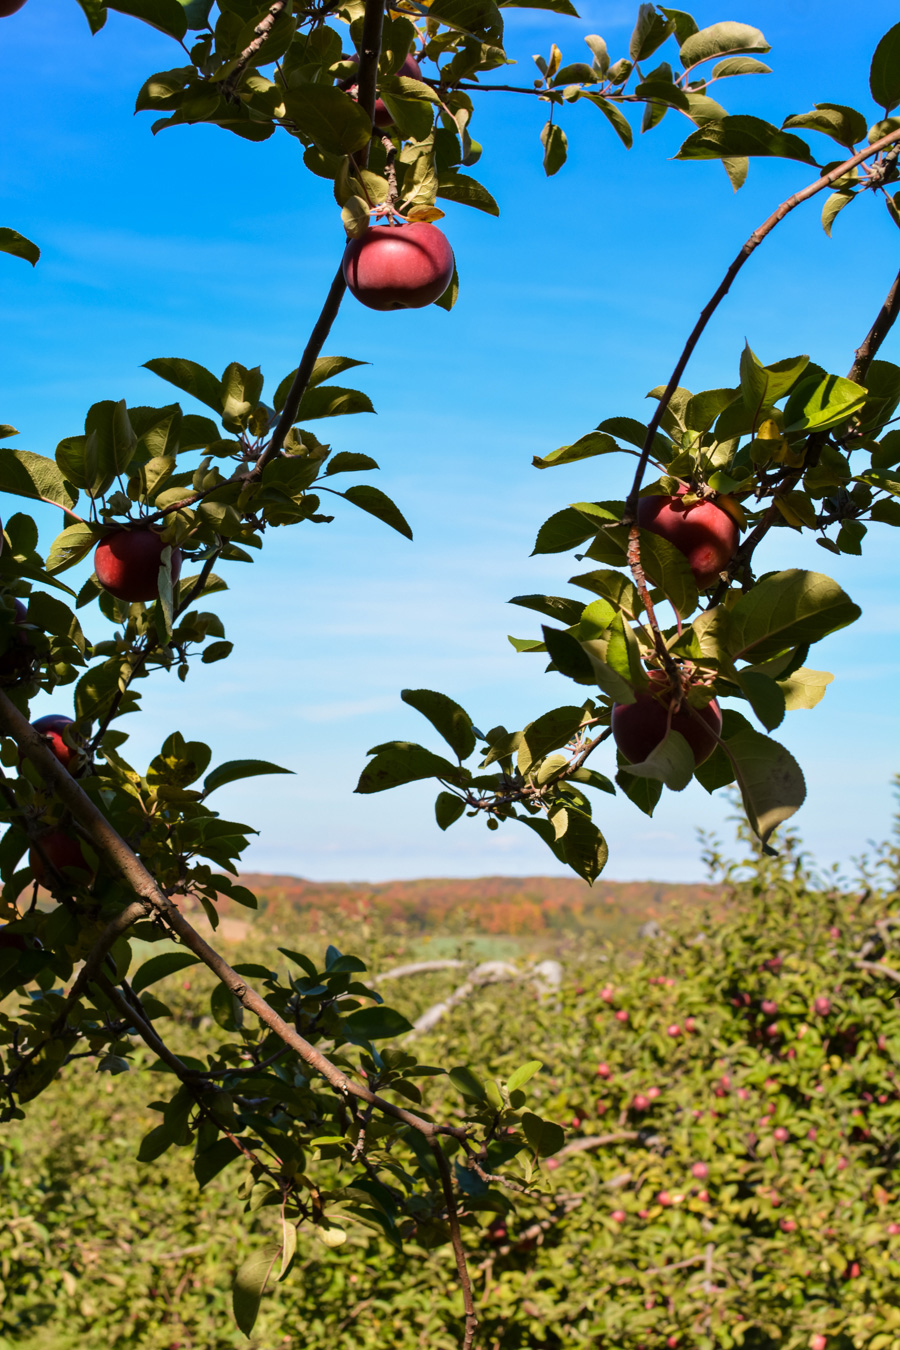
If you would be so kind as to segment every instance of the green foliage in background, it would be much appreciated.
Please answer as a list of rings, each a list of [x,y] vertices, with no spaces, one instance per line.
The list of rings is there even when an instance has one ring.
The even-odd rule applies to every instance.
[[[439,1064],[477,1062],[485,1068],[438,1079],[438,1110],[458,1110],[460,1090],[473,1102],[533,1060],[544,1062],[527,1087],[543,1118],[565,1128],[564,1147],[538,1166],[531,1196],[479,1178],[455,1151],[462,1220],[485,1346],[561,1350],[601,1346],[804,1347],[818,1334],[835,1350],[900,1346],[900,1193],[896,1180],[896,1141],[900,1118],[898,970],[900,963],[900,855],[895,844],[866,866],[855,886],[817,875],[793,838],[778,859],[728,859],[710,842],[707,862],[727,891],[727,916],[680,920],[634,950],[565,951],[562,988],[541,997],[529,981],[499,983],[476,991],[415,1044],[418,1054]],[[226,1316],[224,1275],[279,1234],[278,1214],[263,1206],[236,1216],[227,1183],[214,1179],[197,1198],[188,1147],[145,1167],[134,1163],[134,1135],[149,1123],[139,1074],[123,1072],[98,1093],[92,1064],[80,1062],[7,1136],[0,1207],[0,1346],[67,1348],[81,1343],[162,1350],[246,1344]],[[455,1347],[459,1300],[440,1251],[419,1251],[411,1263],[382,1235],[350,1218],[345,1243],[333,1248],[301,1229],[293,1279],[263,1305],[252,1344],[261,1347]],[[159,984],[173,1014],[172,1042],[189,1044],[208,1017],[209,978],[195,968]],[[453,989],[458,973],[404,979],[402,1005],[411,1018]],[[394,943],[369,933],[361,951],[374,970],[390,965]],[[328,1154],[353,1148],[352,1126],[341,1144],[320,1146],[323,1193],[339,1179]]]

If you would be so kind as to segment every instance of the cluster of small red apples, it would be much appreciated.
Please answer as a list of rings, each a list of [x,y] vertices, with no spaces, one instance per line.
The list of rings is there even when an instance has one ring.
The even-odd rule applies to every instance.
[[[708,498],[686,503],[687,488],[683,487],[673,496],[650,495],[639,500],[637,514],[637,526],[668,541],[684,555],[688,562],[699,590],[706,590],[719,583],[723,571],[733,559],[738,546],[738,526],[731,515]],[[628,763],[640,763],[647,759],[671,730],[679,733],[689,745],[698,767],[711,756],[717,745],[723,722],[719,703],[714,698],[703,708],[690,708],[684,703],[674,712],[671,708],[672,691],[666,674],[659,670],[650,670],[650,690],[638,695],[632,704],[614,704],[611,719],[612,734],[618,748]]]

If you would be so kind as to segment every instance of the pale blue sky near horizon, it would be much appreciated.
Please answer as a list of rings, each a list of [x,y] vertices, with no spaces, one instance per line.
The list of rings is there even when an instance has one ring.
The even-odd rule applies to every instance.
[[[401,687],[436,687],[461,701],[479,725],[519,726],[579,694],[567,680],[544,674],[541,658],[515,655],[505,636],[536,633],[540,619],[505,602],[520,592],[573,593],[574,555],[529,558],[539,523],[567,502],[622,495],[632,462],[608,457],[541,473],[530,462],[616,413],[646,418],[645,392],[666,379],[697,313],[750,230],[813,175],[803,164],[753,161],[747,186],[734,195],[720,165],[671,160],[689,125],[674,113],[626,153],[598,111],[584,104],[562,111],[571,157],[556,178],[544,179],[538,136],[547,107],[520,95],[483,94],[472,130],[486,150],[475,172],[501,204],[500,220],[450,204],[443,225],[457,255],[462,287],[456,309],[376,314],[347,299],[325,349],[372,362],[353,374],[379,415],[314,424],[336,449],[367,450],[383,467],[371,480],[396,499],[416,533],[413,544],[341,502],[333,525],[273,531],[257,565],[231,567],[220,609],[236,651],[227,663],[194,667],[185,685],[159,674],[142,685],[145,715],[130,720],[132,761],[143,767],[171,729],[210,742],[215,758],[266,757],[297,772],[223,789],[217,808],[259,829],[245,867],[330,881],[561,872],[531,833],[513,823],[494,833],[466,818],[443,835],[433,821],[433,789],[417,784],[371,798],[352,794],[369,746],[399,737],[441,748],[429,725],[399,700]],[[327,182],[309,177],[289,136],[254,146],[210,126],[150,134],[151,115],[132,115],[135,94],[148,73],[181,64],[178,46],[139,22],[114,13],[95,39],[74,0],[33,0],[0,27],[7,77],[1,96],[6,133],[0,217],[43,247],[38,268],[2,257],[2,419],[20,428],[19,446],[51,455],[61,437],[81,430],[87,406],[102,398],[165,404],[169,388],[140,366],[155,355],[187,356],[219,372],[232,359],[264,368],[269,393],[295,364],[342,250],[341,224]],[[862,558],[836,558],[784,529],[769,537],[761,564],[826,570],[864,607],[862,621],[814,648],[809,663],[834,671],[837,679],[816,711],[790,714],[776,733],[806,769],[809,799],[793,821],[820,862],[846,864],[889,830],[900,739],[895,541],[885,526],[874,528]],[[817,223],[821,198],[791,215],[750,262],[710,326],[684,380],[693,389],[733,384],[744,339],[766,362],[805,351],[828,369],[845,372],[896,271],[898,234],[882,205],[864,200],[840,217],[829,241]],[[701,24],[734,18],[763,28],[773,75],[722,82],[720,97],[728,108],[780,121],[821,101],[852,103],[875,120],[866,80],[876,39],[900,17],[895,5],[869,4],[848,23],[835,0],[702,2],[691,9]],[[693,787],[664,797],[651,821],[624,800],[598,797],[594,812],[610,843],[609,878],[691,880],[701,875],[696,827],[728,831],[729,800]],[[583,33],[605,35],[614,58],[625,51],[638,4],[578,4],[582,19],[506,10],[509,49],[520,64],[489,79],[530,84],[531,54],[559,41],[565,62],[584,59]],[[808,133],[821,161],[839,157],[832,142]],[[45,546],[59,527],[49,508],[40,515]],[[892,334],[881,354],[900,362],[900,334]],[[70,711],[68,687],[51,704]]]

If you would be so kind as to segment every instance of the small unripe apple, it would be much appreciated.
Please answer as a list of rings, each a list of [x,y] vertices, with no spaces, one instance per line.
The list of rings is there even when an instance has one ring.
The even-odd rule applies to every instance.
[[[41,734],[48,743],[48,747],[59,762],[66,768],[69,769],[72,761],[79,753],[64,742],[63,733],[67,727],[73,724],[74,719],[62,714],[47,714],[37,719],[30,725]]]
[[[454,272],[454,256],[446,236],[430,222],[415,222],[404,225],[379,225],[368,228],[360,237],[349,240],[345,250],[342,265],[344,278],[351,293],[367,307],[381,311],[424,307],[439,299],[449,285]]]
[[[688,490],[682,487],[674,496],[649,496],[641,498],[638,504],[637,521],[639,527],[657,535],[671,543],[686,557],[698,588],[702,590],[710,588],[720,580],[719,575],[730,563],[737,549],[739,535],[738,526],[731,515],[709,500],[698,501],[689,505],[682,501]]]
[[[706,1180],[708,1177],[708,1166],[702,1162],[697,1162],[692,1165],[691,1174],[696,1180]]]
[[[68,867],[83,873],[85,881],[91,872],[77,838],[61,829],[57,828],[40,835],[37,841],[50,863],[59,873]],[[49,890],[52,883],[44,860],[36,846],[29,850],[29,865],[38,884]]]
[[[383,129],[393,124],[393,119],[387,107],[381,98],[377,98],[374,107],[373,123]],[[421,80],[422,72],[417,62],[409,53],[396,74],[403,77]],[[355,82],[347,86],[347,92],[356,100],[358,93],[358,84]],[[358,65],[359,61],[358,55],[354,53],[348,59]]]
[[[160,534],[148,527],[113,530],[98,544],[94,556],[95,571],[100,584],[114,597],[130,602],[157,600],[160,562],[162,551],[166,546]],[[180,549],[173,547],[171,555],[171,571],[173,584],[180,575],[182,557]]]
[[[647,759],[665,738],[669,728],[683,736],[691,749],[697,766],[703,764],[714,752],[722,727],[722,715],[717,701],[713,699],[706,707],[689,711],[685,704],[669,718],[670,690],[667,685],[661,689],[657,681],[657,690],[638,694],[633,704],[615,704],[612,709],[611,722],[613,737],[619,750],[629,763],[640,763]]]

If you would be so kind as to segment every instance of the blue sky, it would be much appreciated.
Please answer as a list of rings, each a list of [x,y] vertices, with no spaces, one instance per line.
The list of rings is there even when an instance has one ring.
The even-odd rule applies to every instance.
[[[246,866],[327,880],[560,871],[527,830],[464,820],[442,835],[432,819],[433,792],[417,784],[373,799],[351,793],[369,746],[397,737],[435,742],[427,723],[398,699],[402,686],[437,688],[460,700],[478,724],[517,727],[573,696],[573,686],[510,648],[505,635],[530,636],[538,618],[505,603],[514,593],[567,593],[573,557],[528,558],[542,519],[568,502],[622,495],[631,465],[608,458],[539,473],[530,459],[573,440],[612,414],[646,417],[645,391],[666,379],[696,315],[749,231],[810,176],[804,165],[754,162],[746,188],[734,195],[719,164],[671,161],[690,125],[674,114],[626,153],[598,112],[584,104],[564,112],[571,159],[553,180],[544,179],[538,135],[547,109],[526,97],[484,94],[472,130],[486,148],[476,172],[501,204],[500,221],[450,204],[443,224],[456,252],[462,287],[456,309],[377,314],[347,300],[325,350],[372,362],[358,374],[379,415],[317,424],[337,449],[366,450],[383,466],[376,482],[397,500],[416,532],[413,545],[347,505],[331,526],[273,531],[258,565],[232,566],[221,610],[236,652],[227,663],[193,669],[185,686],[161,676],[143,685],[145,715],[131,720],[133,762],[145,764],[171,729],[210,742],[216,759],[265,756],[298,773],[223,789],[218,808],[260,829]],[[297,144],[281,135],[257,147],[208,126],[150,134],[150,115],[132,116],[135,93],[148,73],[180,64],[176,46],[144,25],[114,13],[95,39],[73,0],[32,0],[0,27],[7,76],[1,92],[5,138],[0,219],[36,240],[45,252],[35,271],[13,259],[2,262],[2,419],[21,429],[20,446],[51,455],[60,438],[81,430],[86,407],[103,397],[164,404],[168,387],[140,366],[152,356],[186,355],[220,372],[231,359],[263,366],[269,392],[295,364],[342,249],[342,230],[328,184],[305,173]],[[845,863],[889,830],[891,774],[898,768],[896,547],[886,527],[873,529],[863,559],[836,558],[782,530],[771,536],[759,563],[828,570],[865,609],[857,626],[819,645],[813,662],[838,676],[818,710],[791,714],[776,734],[805,766],[810,796],[795,822],[820,860]],[[844,213],[828,241],[817,222],[821,198],[790,216],[744,270],[687,371],[692,389],[734,383],[744,338],[766,362],[801,352],[843,374],[889,286],[898,259],[896,226],[873,200]],[[870,52],[897,12],[885,3],[857,8],[851,25],[835,0],[748,0],[725,9],[705,1],[692,10],[702,25],[728,17],[761,26],[771,44],[772,75],[728,82],[720,94],[727,107],[778,121],[819,101],[851,103],[874,116],[866,87]],[[693,879],[701,874],[695,828],[721,829],[731,805],[697,787],[664,798],[650,822],[623,799],[598,802],[596,815],[610,841],[609,878]],[[507,11],[512,83],[531,83],[531,55],[559,42],[565,62],[584,59],[583,33],[604,34],[614,57],[624,54],[637,5],[583,6],[581,20]],[[40,519],[45,545],[59,527],[49,509]],[[900,336],[892,335],[881,354],[900,361]],[[831,159],[831,144],[813,135],[815,153]],[[60,690],[52,705],[70,711],[70,690]]]

